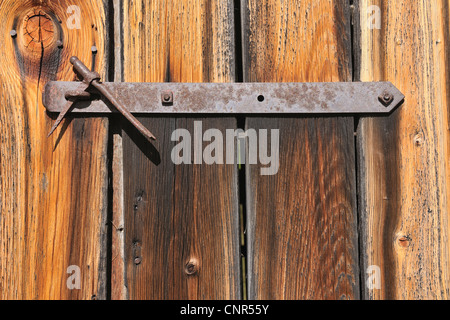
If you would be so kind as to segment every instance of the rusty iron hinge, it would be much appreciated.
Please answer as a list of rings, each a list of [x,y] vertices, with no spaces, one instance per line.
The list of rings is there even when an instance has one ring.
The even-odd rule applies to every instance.
[[[91,71],[76,56],[70,59],[76,73],[83,78],[83,82],[47,82],[43,96],[43,102],[48,112],[60,113],[49,135],[53,132],[68,112],[80,114],[87,113],[104,114],[121,112],[149,141],[156,138],[132,114],[233,114],[261,115],[278,114],[294,115],[305,114],[319,115],[330,114],[340,115],[353,114],[389,114],[403,102],[405,97],[391,82],[344,82],[322,83],[125,83],[101,82],[98,73]]]

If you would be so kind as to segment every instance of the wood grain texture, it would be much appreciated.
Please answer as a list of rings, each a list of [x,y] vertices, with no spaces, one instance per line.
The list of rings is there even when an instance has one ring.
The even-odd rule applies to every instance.
[[[112,177],[112,229],[111,240],[112,244],[111,253],[111,294],[110,296],[112,300],[126,300],[128,295],[125,279],[126,277],[125,270],[124,211],[123,162],[123,140],[121,122],[125,119],[115,117],[110,123],[113,142]],[[118,82],[123,82],[123,32],[122,23],[123,19],[122,8],[122,0],[113,0],[114,22],[114,70],[113,81]]]
[[[248,254],[249,299],[359,299],[358,243],[357,238],[355,158],[352,118],[247,118],[247,128],[280,130],[280,168],[277,175],[265,177],[260,175],[260,166],[247,166]],[[244,57],[244,81],[291,82],[351,81],[350,15],[348,1],[302,1],[248,0],[242,2]]]
[[[49,140],[47,136],[54,119],[47,115],[41,101],[41,93],[46,82],[50,80],[73,80],[74,76],[68,61],[70,56],[77,55],[88,64],[92,61],[90,49],[94,44],[100,49],[97,58],[97,70],[105,71],[106,51],[106,7],[102,1],[24,1],[2,0],[0,4],[0,15],[2,22],[0,29],[0,42],[2,46],[0,53],[0,97],[0,299],[80,299],[105,298],[106,274],[104,253],[107,200],[107,120],[91,118],[67,120]],[[66,271],[71,264],[81,268],[81,290],[69,290],[66,283],[70,275]],[[77,5],[81,11],[80,29],[69,29],[67,22],[74,14],[67,9],[71,5]],[[65,46],[61,50],[55,43],[60,38]],[[17,37],[13,38],[9,34],[12,29],[17,30]]]
[[[123,158],[123,140],[122,129],[119,119],[111,120],[111,131],[113,135],[112,184],[113,185],[112,214],[112,234],[111,240],[112,244],[111,253],[111,299],[116,300],[125,300],[127,297],[127,289],[125,281],[125,263],[124,214],[124,205]]]
[[[152,145],[147,143],[128,126],[124,127],[123,137],[125,252],[126,283],[129,299],[240,299],[239,219],[237,187],[237,165],[185,165],[175,166],[171,159],[171,150],[178,143],[170,141],[173,131],[178,128],[188,129],[193,135],[193,124],[195,120],[202,120],[204,130],[211,128],[222,130],[236,128],[236,120],[232,118],[202,119],[165,117],[161,118],[139,118],[159,139]],[[224,82],[234,81],[234,38],[232,1],[149,1],[123,2],[123,72],[125,81]]]
[[[364,299],[448,299],[450,294],[449,227],[449,137],[449,44],[449,1],[371,1],[361,0],[356,3],[356,22],[358,69],[357,78],[363,81],[391,80],[406,96],[404,105],[387,119],[370,118],[361,120],[358,130],[358,148],[360,191],[361,253],[363,280],[367,282],[373,273],[365,274],[369,266],[378,266],[381,271],[380,289],[370,289],[364,284]],[[381,29],[370,29],[368,25],[374,13],[372,5],[378,6],[381,14]]]

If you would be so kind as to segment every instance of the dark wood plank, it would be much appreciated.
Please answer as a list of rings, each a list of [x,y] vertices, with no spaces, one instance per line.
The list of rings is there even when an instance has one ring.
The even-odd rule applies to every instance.
[[[98,48],[96,59],[97,70],[106,76],[108,58],[106,6],[103,1],[19,1],[5,0],[0,3],[0,41],[2,48],[0,55],[0,101],[0,198],[0,299],[106,299],[106,233],[108,177],[107,154],[108,120],[99,118],[67,119],[51,138],[46,138],[54,119],[47,115],[41,101],[41,96],[45,83],[50,80],[71,80],[75,78],[68,60],[74,54],[90,65],[93,58],[90,48],[95,44]],[[80,268],[80,289],[71,290],[67,287],[68,267],[73,265]],[[69,29],[77,24],[72,20],[77,12],[67,12],[71,4],[80,8],[79,29]],[[9,34],[13,28],[18,32],[14,39]],[[60,38],[63,42],[63,48],[58,48],[57,42]]]
[[[129,127],[124,128],[123,136],[125,255],[126,280],[129,299],[240,299],[240,287],[239,224],[237,173],[237,165],[175,165],[171,159],[172,148],[178,143],[170,141],[174,129],[185,128],[193,135],[194,120],[202,121],[204,130],[214,128],[223,131],[236,128],[236,120],[232,118],[201,119],[165,117],[161,118],[139,118],[159,139],[152,145],[147,143]],[[128,2],[123,3],[124,29],[124,81],[220,82],[234,80],[234,41],[232,1],[150,1]]]
[[[371,1],[361,0],[356,2],[355,32],[358,36],[355,45],[358,64],[357,81],[391,81],[406,95],[405,104],[388,118],[367,118],[361,120],[358,129],[357,147],[359,166],[359,198],[363,292],[363,299],[449,299],[449,293],[449,204],[449,126],[449,52],[450,38],[448,1],[411,2],[407,1]],[[381,29],[367,29],[367,20],[375,22],[378,9]]]
[[[280,167],[278,173],[272,176],[260,176],[261,165],[247,165],[247,206],[249,299],[359,299],[359,280],[356,203],[355,153],[352,118],[247,118],[247,129],[280,129]],[[244,81],[290,82],[351,81],[350,11],[346,1],[304,1],[247,0],[242,2],[244,37]]]

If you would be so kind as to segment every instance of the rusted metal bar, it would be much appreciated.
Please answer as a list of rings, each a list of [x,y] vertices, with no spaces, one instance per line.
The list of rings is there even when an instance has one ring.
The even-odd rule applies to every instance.
[[[359,82],[339,82],[337,83],[102,83],[102,87],[109,93],[108,98],[119,97],[128,112],[140,114],[188,114],[192,113],[207,114],[357,114],[388,114],[401,104],[405,96],[393,85],[389,82],[371,82],[367,83]],[[44,104],[49,112],[61,112],[66,104],[66,92],[83,91],[83,83],[75,82],[48,82],[44,94]],[[90,101],[79,101],[73,109],[73,113],[109,113],[116,112],[105,99],[97,99]]]
[[[107,87],[97,81],[93,81],[92,86],[96,88],[103,96],[107,98],[122,115],[135,127],[139,130],[141,134],[149,140],[156,140],[156,137],[143,125],[134,117],[131,113],[115,96],[116,95],[111,94]]]
[[[78,87],[73,90],[66,91],[64,95],[66,100],[64,108],[61,111],[48,136],[50,136],[56,129],[65,116],[73,107],[78,100],[85,99],[90,95],[93,87],[104,96],[131,124],[138,129],[141,134],[149,141],[156,140],[155,136],[131,114],[124,104],[113,94],[112,95],[107,86],[106,88],[100,81],[100,76],[97,72],[89,70],[77,57],[72,57],[70,60],[75,70],[83,79],[82,88]],[[72,96],[74,100],[67,101],[68,96]]]

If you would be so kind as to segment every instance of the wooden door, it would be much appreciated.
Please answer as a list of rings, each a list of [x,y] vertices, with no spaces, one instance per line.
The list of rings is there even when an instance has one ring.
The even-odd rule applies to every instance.
[[[68,1],[0,0],[0,15],[4,22],[0,27],[0,217],[0,299],[183,299],[448,299],[450,283],[449,268],[449,123],[449,7],[447,1],[341,0],[110,0]],[[104,81],[131,82],[309,82],[392,81],[406,96],[404,105],[386,117],[324,116],[166,115],[137,117],[158,139],[149,144],[122,116],[70,115],[53,136],[46,138],[56,115],[45,112],[41,96],[45,83],[51,80],[76,80],[68,61],[74,55],[99,72]],[[172,134],[181,129],[193,134],[213,129],[224,133],[228,130],[276,130],[279,134],[279,160],[276,174],[260,175],[264,164],[215,163],[174,164],[171,154],[177,143]],[[210,141],[203,141],[197,148],[204,151]]]

